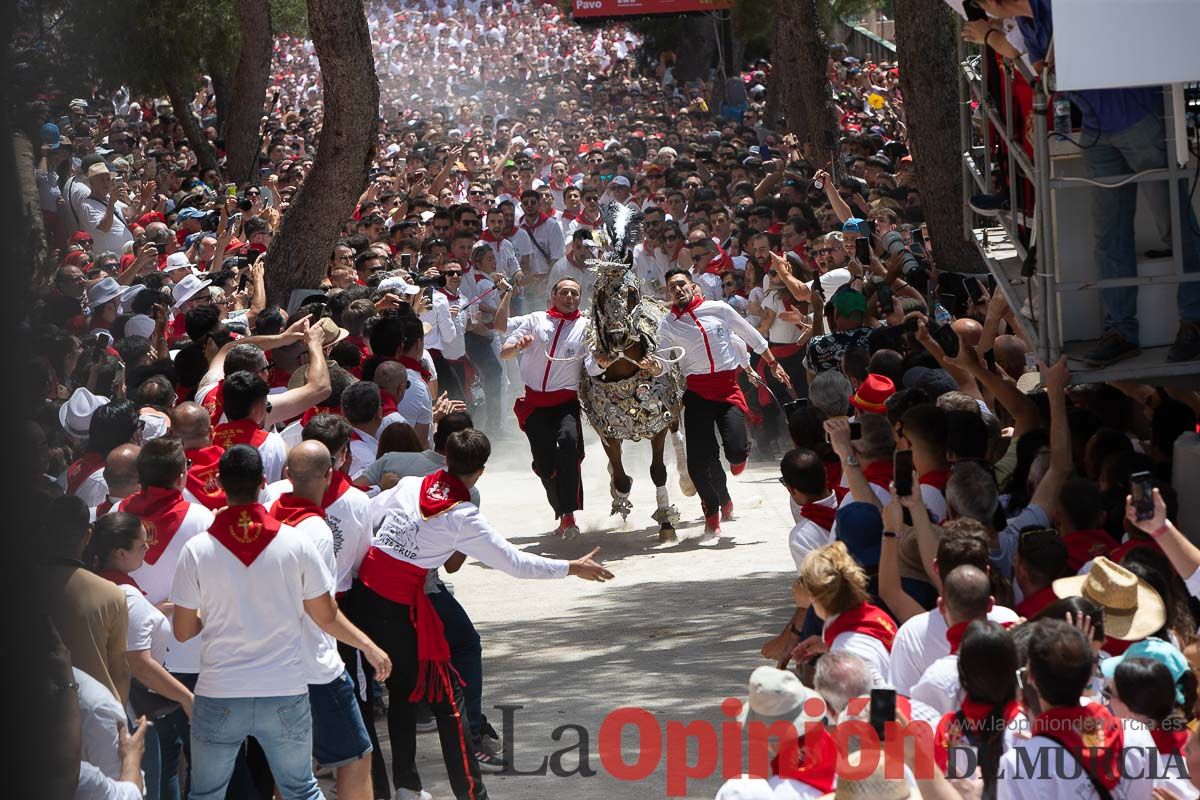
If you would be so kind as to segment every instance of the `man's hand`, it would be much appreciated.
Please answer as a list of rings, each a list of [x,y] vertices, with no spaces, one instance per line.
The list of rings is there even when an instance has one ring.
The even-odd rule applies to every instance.
[[[998,291],[989,297],[987,305],[986,317],[995,320],[1000,320],[1005,318],[1010,312],[1006,296],[1003,291]]]
[[[898,532],[903,525],[903,506],[895,492],[894,484],[890,484],[889,489],[891,499],[885,506],[882,513],[883,522],[885,531]]]
[[[377,310],[381,311],[388,310],[394,310],[398,308],[402,301],[400,297],[394,293],[388,292],[374,304]]]
[[[843,460],[850,458],[854,453],[849,420],[845,417],[835,417],[824,421],[824,427],[829,439],[830,444],[835,453]]]
[[[390,659],[386,653],[380,648],[372,643],[372,647],[362,651],[364,656],[374,669],[376,674],[376,679],[382,682],[386,680],[390,674],[392,669],[392,664]]]
[[[131,736],[123,722],[118,721],[118,753],[123,765],[127,767],[132,766],[139,770],[145,750],[145,737],[149,726],[145,716],[141,716],[135,722],[137,729]]]
[[[516,339],[513,344],[518,352],[521,352],[534,343],[534,336],[526,334]]]
[[[913,514],[914,521],[918,512],[928,514],[924,501],[918,474],[914,471],[912,474],[911,484],[913,488],[911,494],[902,496],[896,494],[895,483],[890,483],[889,488],[890,492],[896,497],[899,503]]]
[[[1168,524],[1166,504],[1157,488],[1153,489],[1154,513],[1150,519],[1138,521],[1131,494],[1126,496],[1125,518],[1133,526],[1147,535],[1151,535],[1160,530]]]
[[[291,323],[283,334],[289,344],[293,344],[304,339],[310,327],[310,315],[306,315]]]
[[[443,392],[437,399],[433,406],[432,412],[433,420],[435,424],[447,415],[456,412],[461,412],[466,410],[466,406],[464,402],[460,400],[453,400],[449,398],[447,393]]]
[[[790,390],[792,386],[791,378],[778,360],[771,360],[770,365],[771,373],[778,381]]]
[[[569,574],[587,580],[603,582],[611,579],[615,576],[600,563],[594,560],[600,551],[600,547],[596,547],[587,555],[569,562]]]
[[[1038,365],[1042,375],[1043,385],[1050,397],[1064,396],[1070,379],[1070,372],[1065,354],[1054,365],[1050,366],[1039,360]]]
[[[382,490],[387,490],[393,488],[399,481],[401,477],[399,474],[392,472],[384,472],[380,478],[379,485]]]
[[[663,365],[660,360],[652,356],[646,356],[638,362],[639,368],[654,377],[661,375],[663,371]]]
[[[987,35],[993,28],[991,20],[986,19],[984,20],[970,20],[963,23],[962,30],[962,38],[968,42],[978,44],[983,44]]]
[[[821,636],[813,635],[799,643],[792,651],[790,655],[790,660],[799,664],[807,661],[814,656],[828,652],[829,649]]]

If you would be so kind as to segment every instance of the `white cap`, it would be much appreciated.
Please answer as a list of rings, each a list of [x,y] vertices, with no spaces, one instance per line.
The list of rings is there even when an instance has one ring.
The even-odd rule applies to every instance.
[[[185,275],[173,288],[172,292],[175,302],[175,308],[179,308],[200,291],[210,285],[212,281],[206,280],[202,280],[194,275]]]
[[[67,433],[79,439],[84,439],[88,438],[91,417],[95,411],[109,402],[109,398],[95,395],[86,388],[81,387],[75,390],[65,405],[60,407],[58,413],[60,424]]]
[[[167,256],[165,263],[163,267],[163,271],[171,271],[177,269],[191,269],[195,266],[189,262],[186,253],[182,251],[178,251]]]
[[[397,276],[387,278],[381,281],[378,286],[379,290],[387,292],[393,292],[405,295],[415,295],[420,293],[420,288],[414,284],[410,284],[402,278]]]
[[[139,336],[151,338],[155,328],[155,321],[149,316],[142,314],[133,315],[126,323],[125,330],[125,336]]]

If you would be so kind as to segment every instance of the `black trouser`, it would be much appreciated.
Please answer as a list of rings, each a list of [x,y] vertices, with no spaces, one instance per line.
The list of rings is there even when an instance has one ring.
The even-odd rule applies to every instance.
[[[446,359],[440,349],[428,350],[435,366],[438,382],[439,392],[445,392],[453,400],[465,400],[465,368],[461,362],[452,362]],[[438,398],[431,398],[435,403]]]
[[[557,518],[582,508],[583,502],[580,463],[583,453],[579,403],[574,401],[555,406],[535,409],[526,420],[525,432],[529,440],[535,474],[540,478],[546,491],[548,500]]]
[[[480,374],[485,396],[482,419],[477,416],[476,423],[480,429],[495,430],[501,421],[503,384],[503,369],[492,347],[491,337],[485,337],[468,332],[464,335],[467,355],[473,366]]]
[[[392,672],[386,682],[389,690],[388,726],[392,757],[392,776],[395,787],[419,792],[423,785],[415,764],[416,742],[416,705],[408,700],[415,686],[418,669],[416,633],[410,618],[410,607],[387,599],[358,584],[355,589],[358,595],[356,601],[362,631],[387,653],[392,663]],[[436,719],[442,752],[452,790],[457,800],[484,800],[488,798],[467,732],[462,689],[456,687],[452,698],[428,702]]]
[[[727,490],[725,470],[720,460],[721,443],[728,462],[735,464],[746,460],[748,453],[745,416],[741,408],[733,404],[708,400],[691,391],[686,391],[683,396],[685,433],[688,472],[700,498],[704,515],[715,514],[730,498]],[[717,439],[718,432],[721,442]]]
[[[386,765],[375,724],[375,700],[377,696],[375,688],[374,670],[357,649],[339,641],[336,646],[354,686],[355,696],[372,745],[371,760],[371,769],[373,788],[373,795],[376,800],[390,800],[393,796],[387,775]],[[349,621],[361,629],[363,624],[358,608],[364,590],[356,580],[350,591],[338,598],[339,607]]]
[[[777,359],[788,375],[792,384],[791,392],[776,378],[768,366],[765,370],[765,381],[767,386],[777,399],[778,403],[768,397],[768,402],[762,406],[763,423],[760,427],[761,432],[757,440],[760,446],[766,449],[778,439],[781,420],[785,428],[788,422],[779,404],[792,400],[792,393],[798,398],[807,398],[807,373],[805,365],[805,350],[801,349],[794,354]]]

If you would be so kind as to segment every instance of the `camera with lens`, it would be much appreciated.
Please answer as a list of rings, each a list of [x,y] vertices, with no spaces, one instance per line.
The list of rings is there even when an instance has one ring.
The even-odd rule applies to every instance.
[[[900,253],[901,265],[900,274],[906,282],[923,294],[927,291],[929,272],[927,262],[907,247],[901,234],[896,231],[890,231],[881,238],[881,245],[889,258]]]
[[[215,232],[218,228],[221,214],[217,211],[211,211],[200,218],[201,230],[207,232]]]
[[[444,288],[446,284],[446,279],[444,275],[438,275],[429,277],[423,276],[416,277],[415,284],[423,289],[430,288]]]

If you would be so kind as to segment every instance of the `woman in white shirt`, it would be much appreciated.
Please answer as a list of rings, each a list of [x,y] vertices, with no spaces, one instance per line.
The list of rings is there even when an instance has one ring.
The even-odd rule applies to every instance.
[[[142,566],[148,548],[146,530],[137,516],[124,512],[113,512],[100,518],[95,524],[87,555],[88,563],[97,574],[119,585],[125,593],[128,611],[127,660],[131,674],[136,682],[131,691],[131,706],[148,700],[150,708],[126,709],[135,717],[145,714],[154,720],[154,705],[164,706],[168,700],[178,703],[190,719],[194,695],[162,666],[172,630],[167,615],[171,608],[160,609],[149,602],[130,574]],[[178,776],[161,774],[160,748],[152,726],[147,732],[143,770],[146,774],[146,797],[150,800],[179,797]]]

